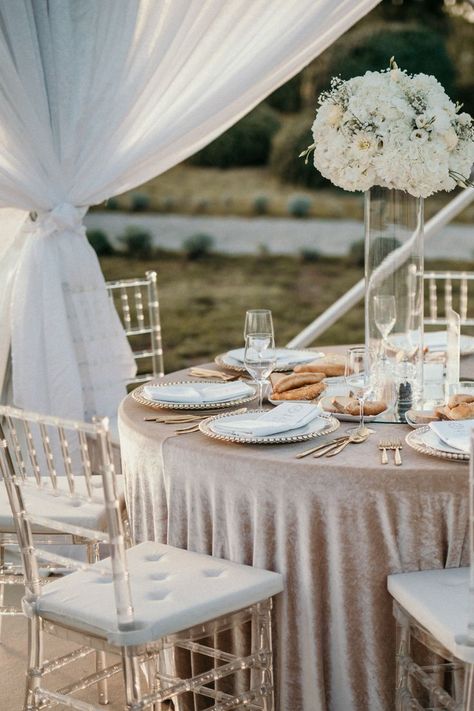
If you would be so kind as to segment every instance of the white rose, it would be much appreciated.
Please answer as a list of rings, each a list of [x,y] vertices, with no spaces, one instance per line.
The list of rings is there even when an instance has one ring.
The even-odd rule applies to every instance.
[[[430,120],[430,118],[425,114],[421,114],[417,116],[416,117],[415,121],[417,128],[424,128],[429,124]]]
[[[451,130],[446,131],[441,134],[444,141],[449,152],[453,150],[457,144],[459,139],[456,133],[453,129],[449,129]]]

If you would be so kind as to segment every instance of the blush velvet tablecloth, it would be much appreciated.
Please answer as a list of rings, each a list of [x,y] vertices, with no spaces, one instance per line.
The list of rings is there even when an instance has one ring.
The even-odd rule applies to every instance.
[[[348,446],[338,457],[294,459],[296,454],[311,445],[304,443],[271,446],[241,445],[219,442],[198,433],[174,437],[174,427],[143,421],[152,412],[128,397],[122,402],[119,414],[120,437],[129,511],[136,542],[150,539],[283,573],[286,591],[276,600],[274,641],[277,707],[280,711],[394,711],[395,628],[385,579],[389,573],[468,565],[468,465],[425,456],[403,446],[403,466],[379,465],[378,438],[404,438],[409,429],[404,425],[376,424],[377,432],[366,443]],[[177,380],[185,371],[166,377]]]

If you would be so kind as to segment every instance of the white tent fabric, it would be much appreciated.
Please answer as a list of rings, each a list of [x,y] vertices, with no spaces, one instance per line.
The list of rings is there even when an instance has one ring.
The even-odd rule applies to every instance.
[[[140,184],[185,159],[230,126],[278,86],[291,77],[376,4],[376,0],[124,0],[8,0],[0,4],[0,207],[20,210],[6,219],[0,209],[0,385],[4,377],[7,355],[11,346],[14,403],[18,406],[69,417],[87,418],[96,413],[113,416],[127,379],[133,371],[133,360],[117,317],[107,299],[104,281],[95,255],[85,239],[82,218],[89,206]]]

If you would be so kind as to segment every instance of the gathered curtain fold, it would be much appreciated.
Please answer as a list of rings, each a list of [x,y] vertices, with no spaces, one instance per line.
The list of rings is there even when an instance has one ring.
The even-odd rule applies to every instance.
[[[134,368],[133,356],[107,293],[97,258],[86,239],[82,219],[89,206],[132,188],[169,169],[207,144],[315,57],[380,0],[23,0],[0,3],[0,385],[4,380],[7,361],[11,353],[13,401],[18,406],[66,417],[89,418],[95,414],[113,416]]]

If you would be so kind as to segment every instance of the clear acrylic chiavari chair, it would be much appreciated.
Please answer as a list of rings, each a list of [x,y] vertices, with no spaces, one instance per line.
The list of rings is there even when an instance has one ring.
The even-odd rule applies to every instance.
[[[469,295],[470,287],[474,279],[474,272],[443,272],[431,271],[424,274],[425,285],[428,297],[428,308],[425,308],[425,315],[424,322],[425,326],[445,325],[448,323],[446,314],[449,309],[453,309],[460,315],[461,325],[468,326],[474,326],[474,316],[469,316]]]
[[[396,711],[474,711],[474,435],[471,439],[471,450],[469,484],[470,490],[470,567],[466,567],[393,574],[388,577],[388,589],[393,599],[393,609],[397,627],[396,672]]]
[[[271,597],[282,590],[281,575],[152,542],[127,548],[111,451],[107,419],[97,420],[90,424],[68,421],[1,407],[0,465],[21,551],[25,582],[23,609],[29,624],[27,686],[23,711],[37,711],[58,705],[83,711],[98,711],[98,707],[75,696],[93,684],[103,685],[108,678],[122,670],[128,711],[169,708],[162,703],[171,698],[176,705],[184,698],[193,707],[224,711],[245,707],[252,710],[274,711],[271,636]],[[32,532],[38,528],[74,536],[96,547],[105,546],[111,556],[94,562],[72,559],[44,548]],[[86,655],[92,650],[101,653],[96,671],[56,691],[44,684],[55,669]],[[59,659],[43,660],[43,636],[45,632],[76,643],[79,649]],[[42,586],[40,572],[44,562],[75,571]],[[38,486],[40,463],[38,440],[45,444],[43,455],[48,461],[49,480]],[[29,451],[32,477],[20,452],[23,437],[30,441]],[[97,453],[100,476],[92,476],[89,453],[92,445]],[[84,468],[84,484],[81,488],[72,474],[73,463]],[[197,666],[192,662],[192,674],[181,672],[190,666],[182,663],[183,654],[201,660]],[[241,643],[238,650],[228,648],[229,635],[238,637]],[[77,513],[73,522],[61,513],[67,507]],[[220,639],[227,640],[225,650],[208,643]]]
[[[153,377],[162,377],[164,373],[163,351],[157,283],[157,275],[155,271],[148,271],[143,279],[127,279],[110,282],[106,284],[109,295],[113,301],[131,346],[137,366],[138,373],[128,384],[134,384],[148,381]]]

